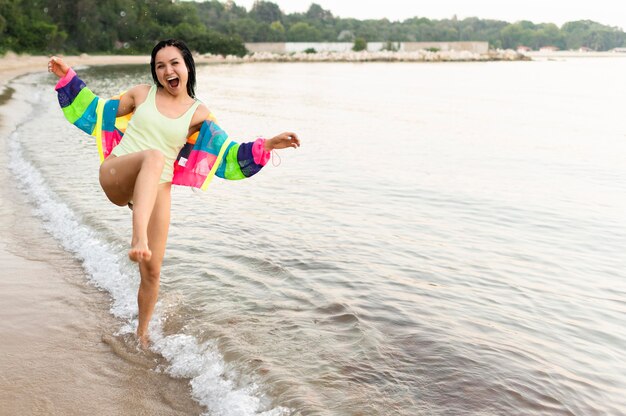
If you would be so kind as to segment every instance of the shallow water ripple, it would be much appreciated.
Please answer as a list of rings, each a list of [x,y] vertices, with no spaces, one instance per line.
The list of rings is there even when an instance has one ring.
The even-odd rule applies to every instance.
[[[626,96],[626,86],[608,81],[623,76],[626,59],[580,61],[430,65],[325,65],[224,65],[198,68],[199,93],[233,137],[240,141],[285,129],[297,130],[304,141],[301,149],[281,152],[281,167],[266,167],[260,176],[238,182],[214,181],[207,195],[175,188],[169,246],[163,269],[162,312],[164,340],[190,340],[185,347],[212,346],[210,353],[224,356],[224,373],[236,393],[246,386],[258,386],[259,406],[266,409],[289,409],[296,415],[620,415],[626,413],[626,328],[626,258],[622,254],[626,241],[626,177],[624,129],[613,98]],[[49,136],[64,136],[79,153],[88,155],[94,145],[80,133],[69,133],[53,104],[37,107],[50,135],[40,134],[36,125],[23,126],[27,158],[50,181],[49,188],[122,257],[130,232],[128,212],[110,207],[97,188],[97,156],[78,158],[62,151],[40,152],[36,149],[62,147]],[[141,70],[83,71],[94,89],[107,96],[147,78]],[[598,80],[595,90],[571,92],[571,86],[590,77]],[[68,175],[66,167],[94,174]],[[34,88],[40,80],[35,79],[23,88]]]

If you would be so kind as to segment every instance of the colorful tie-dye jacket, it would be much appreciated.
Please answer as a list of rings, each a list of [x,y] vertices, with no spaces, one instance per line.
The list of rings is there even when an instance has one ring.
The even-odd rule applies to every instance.
[[[252,142],[239,144],[230,140],[227,135],[216,123],[215,117],[211,114],[202,124],[200,131],[189,136],[186,143],[182,148],[174,163],[173,184],[195,187],[205,190],[214,175],[223,178],[233,180],[247,178],[257,173],[269,160],[270,152],[264,150],[265,139],[260,138]],[[120,95],[107,100],[97,97],[76,74],[71,68],[55,87],[60,105],[67,120],[96,139],[101,163],[107,157],[122,138],[132,114],[116,118]]]

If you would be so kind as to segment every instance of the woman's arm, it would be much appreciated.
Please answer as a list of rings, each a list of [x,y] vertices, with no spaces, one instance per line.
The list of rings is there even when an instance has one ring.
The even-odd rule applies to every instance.
[[[263,148],[266,152],[270,152],[275,149],[294,148],[298,148],[300,145],[300,141],[296,133],[290,132],[284,132],[270,139],[264,139]],[[207,120],[215,120],[212,114],[204,104],[201,104],[196,111],[192,119],[188,135],[189,136],[199,131],[203,122]]]
[[[195,113],[190,126],[188,140],[181,150],[175,162],[173,184],[197,187],[205,189],[213,176],[231,180],[248,178],[259,172],[266,164],[270,158],[271,150],[292,147],[299,147],[300,141],[295,133],[287,132],[281,134],[270,139],[258,138],[251,142],[237,143],[231,140],[223,129],[216,123],[216,119],[205,106],[201,104]]]
[[[48,63],[48,72],[54,73],[59,79],[63,78],[67,73],[70,68],[60,57],[52,56]]]
[[[284,132],[276,136],[271,139],[266,140],[264,144],[264,149],[267,151],[278,149],[291,148],[298,148],[300,145],[300,141],[296,134],[292,132]]]
[[[149,88],[146,84],[135,87],[125,94],[106,100],[96,96],[67,64],[61,58],[52,57],[48,64],[48,70],[60,78],[55,87],[57,94],[58,101],[65,118],[76,127],[95,138],[101,162],[109,155],[114,147],[120,142],[132,112],[137,104],[141,99],[142,91],[144,99]]]
[[[150,86],[146,84],[141,84],[136,86],[121,94],[119,98],[119,103],[117,111],[117,117],[121,117],[134,112],[135,108],[139,105],[144,102],[147,97],[148,93],[150,89]]]
[[[119,102],[116,116],[119,117],[126,115],[133,112],[138,101],[143,101],[149,89],[149,85],[137,85],[126,92],[119,97]],[[66,77],[71,69],[64,61],[62,58],[53,55],[48,62],[48,71],[56,75],[61,80]]]

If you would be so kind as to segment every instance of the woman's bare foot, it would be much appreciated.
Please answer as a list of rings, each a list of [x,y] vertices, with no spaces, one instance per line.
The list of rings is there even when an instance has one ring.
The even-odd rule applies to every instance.
[[[149,337],[147,333],[143,334],[141,334],[137,333],[137,339],[140,347],[144,350],[148,350],[150,341]]]
[[[132,245],[131,249],[128,252],[129,259],[135,262],[149,261],[152,255],[152,253],[149,248],[147,243],[140,241]]]

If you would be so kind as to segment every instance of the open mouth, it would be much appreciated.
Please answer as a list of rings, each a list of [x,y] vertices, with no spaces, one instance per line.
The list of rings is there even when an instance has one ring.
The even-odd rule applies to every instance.
[[[180,80],[179,82],[179,78],[175,77],[177,78],[172,78],[167,80],[167,81],[170,86],[170,87],[174,88],[178,87]]]

